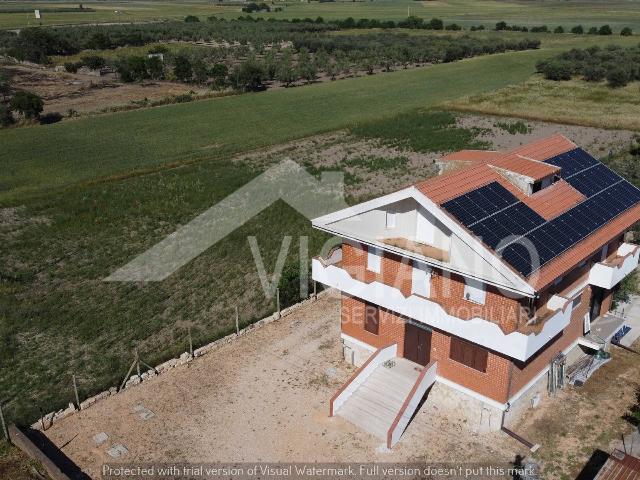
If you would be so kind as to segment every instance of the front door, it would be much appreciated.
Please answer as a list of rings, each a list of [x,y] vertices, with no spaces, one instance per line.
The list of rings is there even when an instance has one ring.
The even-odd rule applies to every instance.
[[[591,321],[595,320],[600,314],[602,302],[604,295],[605,290],[603,288],[592,286],[592,292],[589,312]]]
[[[431,332],[410,323],[405,323],[404,354],[404,358],[424,366],[428,364],[430,359],[431,337]]]

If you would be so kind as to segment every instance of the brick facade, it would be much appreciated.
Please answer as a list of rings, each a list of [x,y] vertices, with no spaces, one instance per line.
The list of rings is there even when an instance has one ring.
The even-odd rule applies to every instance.
[[[591,289],[588,285],[582,292],[580,304],[574,307],[570,323],[553,341],[526,362],[518,362],[492,351],[488,352],[486,373],[479,371],[449,358],[450,352],[451,335],[436,329],[432,329],[430,360],[438,360],[438,374],[460,385],[501,403],[506,402],[545,369],[556,354],[566,349],[583,335],[584,317],[588,311],[591,297]],[[448,278],[435,268],[432,277],[430,300],[437,302],[451,314],[464,319],[478,316],[497,322],[507,334],[515,330],[520,312],[520,303],[516,300],[502,296],[497,290],[487,289],[485,305],[479,305],[464,299],[464,280],[455,274]],[[405,321],[402,315],[380,308],[379,331],[377,335],[364,330],[364,316],[365,302],[359,298],[342,294],[342,333],[378,348],[395,341],[398,346],[398,355],[403,356]],[[412,264],[401,261],[399,256],[385,254],[381,261],[380,274],[366,270],[367,254],[366,247],[344,243],[342,265],[354,278],[367,283],[377,281],[397,287],[406,297],[411,294]],[[553,293],[558,292],[570,285],[584,280],[584,275],[590,267],[588,263],[574,275],[568,277],[553,288]],[[608,292],[602,304],[601,315],[608,311],[612,292]]]
[[[497,323],[505,334],[511,333],[517,329],[518,320],[523,318],[520,301],[505,296],[492,286],[487,286],[485,303],[483,305],[464,299],[465,282],[462,276],[433,268],[432,273],[430,294],[429,299],[439,304],[451,315],[467,320],[477,317]],[[380,274],[367,270],[367,247],[359,244],[344,243],[342,249],[342,268],[348,272],[353,278],[366,283],[377,281],[398,288],[406,298],[410,296],[412,287],[412,274],[413,264],[411,260],[386,252],[381,260]]]

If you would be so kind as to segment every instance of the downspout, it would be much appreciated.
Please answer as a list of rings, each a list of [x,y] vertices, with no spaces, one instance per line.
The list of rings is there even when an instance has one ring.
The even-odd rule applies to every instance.
[[[506,414],[510,409],[511,405],[509,401],[511,393],[513,378],[513,370],[515,367],[513,360],[511,360],[508,374],[507,393],[507,398],[506,409],[502,411],[501,425],[500,429],[508,435],[527,447],[533,453],[537,451],[541,446],[538,444],[534,444],[524,438],[506,427],[504,426]],[[519,315],[516,321],[516,331],[519,329],[520,317]]]

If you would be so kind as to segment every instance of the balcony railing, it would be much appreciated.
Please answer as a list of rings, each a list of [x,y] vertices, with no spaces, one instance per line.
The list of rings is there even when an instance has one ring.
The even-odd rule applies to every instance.
[[[596,264],[591,268],[589,276],[589,284],[607,289],[611,289],[623,279],[637,268],[640,256],[640,246],[627,243],[623,243],[618,249],[616,256],[608,260]]]
[[[525,361],[543,347],[569,324],[572,311],[572,302],[560,296],[553,296],[547,304],[549,311],[531,331],[517,331],[505,333],[498,324],[484,318],[476,317],[467,320],[456,316],[444,309],[440,303],[414,294],[407,297],[397,287],[376,281],[367,283],[352,277],[348,271],[342,268],[340,261],[329,265],[328,259],[314,258],[312,262],[312,275],[314,280],[347,294],[375,304],[395,312],[401,316],[405,316],[521,361]]]

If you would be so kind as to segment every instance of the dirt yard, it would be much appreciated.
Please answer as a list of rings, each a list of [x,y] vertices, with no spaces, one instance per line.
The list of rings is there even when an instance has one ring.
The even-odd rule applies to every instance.
[[[421,180],[435,176],[443,169],[456,166],[438,164],[438,160],[447,152],[417,152],[409,149],[386,145],[380,141],[357,138],[345,130],[298,140],[236,157],[234,161],[247,163],[263,169],[288,157],[305,166],[310,172],[325,170],[341,170],[345,172],[346,194],[355,201],[363,201],[373,197],[389,193]],[[623,130],[607,130],[595,128],[529,121],[524,122],[529,132],[512,134],[500,127],[499,123],[514,124],[518,119],[466,114],[459,114],[457,126],[468,129],[474,129],[480,133],[476,139],[492,144],[491,149],[505,151],[559,132],[598,157],[627,148],[634,136],[634,132]]]
[[[339,331],[339,302],[328,295],[314,303],[191,362],[100,402],[55,424],[46,432],[47,436],[92,477],[97,477],[101,464],[116,461],[106,453],[113,444],[123,444],[128,451],[118,462],[237,462],[248,461],[361,462],[366,461],[511,462],[521,449],[511,438],[495,433],[479,435],[468,432],[462,423],[454,418],[439,417],[436,410],[427,405],[418,414],[394,450],[387,453],[382,441],[358,429],[339,417],[328,418],[328,401],[353,370],[341,358]],[[110,438],[100,446],[95,445],[92,437],[104,431]],[[153,412],[152,418],[142,420],[138,405]]]
[[[103,77],[62,72],[55,72],[49,69],[43,69],[18,66],[2,67],[11,77],[11,82],[14,88],[31,91],[41,96],[44,101],[44,113],[58,112],[66,116],[71,109],[79,113],[90,113],[99,112],[109,108],[126,106],[145,99],[153,101],[176,95],[192,92],[200,94],[207,90],[177,82],[149,82],[125,84],[118,81],[112,73]]]

